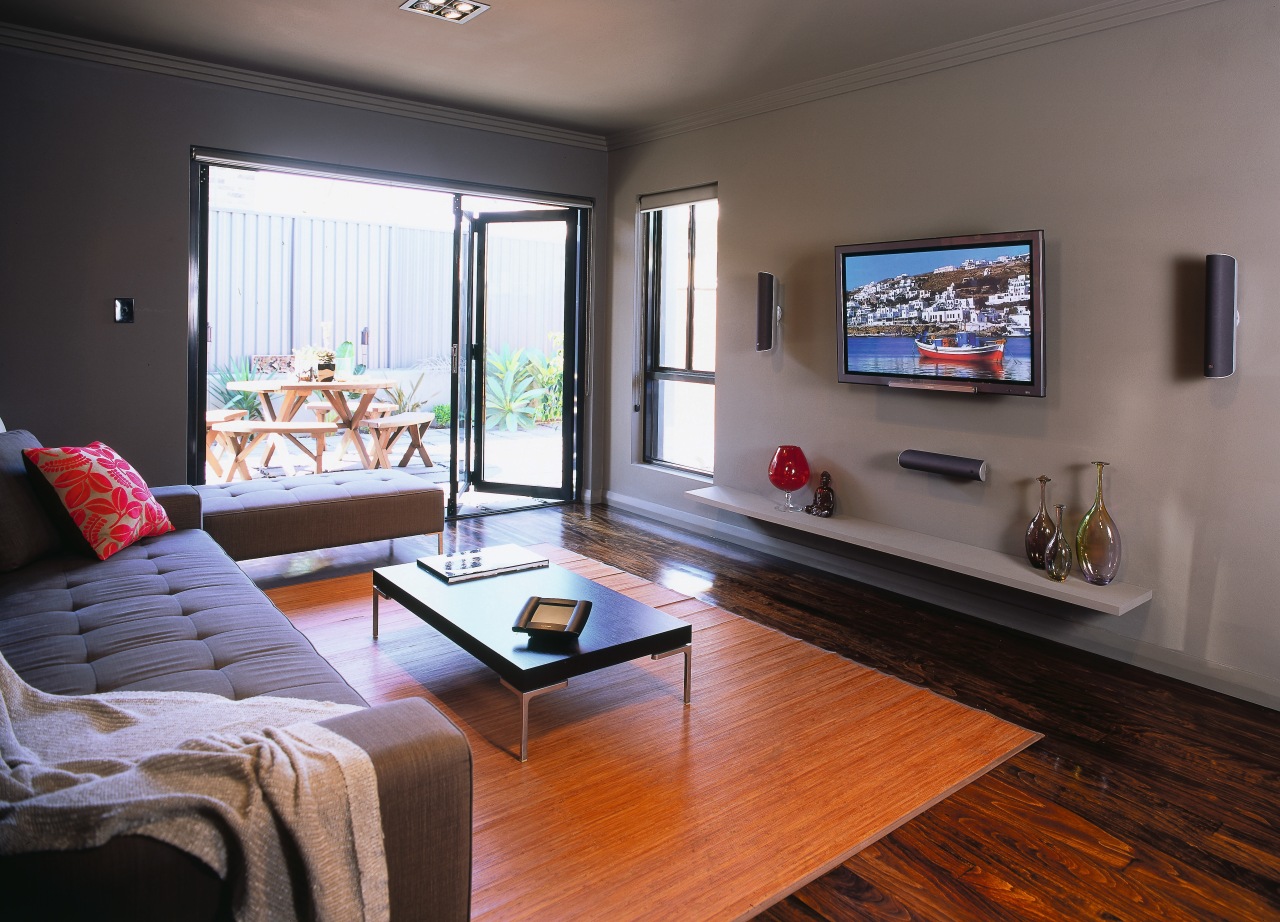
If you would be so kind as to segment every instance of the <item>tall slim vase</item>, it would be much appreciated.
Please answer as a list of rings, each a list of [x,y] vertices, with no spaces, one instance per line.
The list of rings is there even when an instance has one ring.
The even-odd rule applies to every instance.
[[[1071,542],[1062,530],[1062,520],[1065,506],[1058,503],[1055,507],[1057,514],[1057,518],[1054,532],[1045,548],[1044,561],[1044,567],[1048,576],[1056,581],[1065,581],[1071,571],[1072,563]]]
[[[1115,578],[1121,561],[1121,541],[1118,529],[1106,508],[1103,495],[1103,468],[1109,463],[1094,461],[1097,468],[1097,481],[1095,501],[1082,520],[1076,534],[1077,561],[1081,574],[1086,581],[1099,585],[1106,585]]]
[[[1027,528],[1025,538],[1025,548],[1028,559],[1032,566],[1038,569],[1045,569],[1045,551],[1048,543],[1054,534],[1054,524],[1048,513],[1046,503],[1046,487],[1051,479],[1042,474],[1038,479],[1040,486],[1040,509]]]

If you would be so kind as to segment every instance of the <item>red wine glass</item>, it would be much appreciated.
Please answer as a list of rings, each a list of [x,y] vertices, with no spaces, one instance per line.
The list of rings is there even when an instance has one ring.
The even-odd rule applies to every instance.
[[[804,487],[810,479],[810,469],[806,457],[798,445],[781,445],[776,451],[769,465],[768,474],[771,484],[785,493],[785,502],[777,507],[781,510],[795,512],[802,508],[792,502],[792,493]]]

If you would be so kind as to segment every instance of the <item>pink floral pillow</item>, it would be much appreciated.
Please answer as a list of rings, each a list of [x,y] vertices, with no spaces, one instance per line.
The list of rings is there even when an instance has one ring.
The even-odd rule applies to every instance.
[[[23,449],[25,457],[47,480],[96,555],[104,560],[143,537],[162,534],[175,530],[162,506],[155,500],[145,482],[129,463],[103,442],[94,442],[86,447],[42,448]]]

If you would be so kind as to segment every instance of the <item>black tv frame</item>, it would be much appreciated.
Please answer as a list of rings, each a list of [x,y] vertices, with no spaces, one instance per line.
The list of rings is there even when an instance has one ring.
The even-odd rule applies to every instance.
[[[1045,330],[1044,319],[1044,234],[1042,230],[1024,231],[927,238],[848,245],[835,247],[837,378],[839,382],[964,393],[987,393],[1039,397],[1044,397],[1046,392],[1044,361]],[[845,257],[849,255],[902,253],[967,249],[1026,243],[1030,251],[1031,378],[1030,382],[877,372],[851,371],[847,368],[848,340],[846,325],[846,304]]]

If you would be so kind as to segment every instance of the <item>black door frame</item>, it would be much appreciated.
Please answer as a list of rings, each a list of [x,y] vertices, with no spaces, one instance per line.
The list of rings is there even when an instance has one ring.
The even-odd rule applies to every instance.
[[[586,277],[589,212],[584,208],[569,207],[560,209],[514,212],[497,212],[476,216],[472,222],[473,253],[471,318],[472,338],[469,350],[472,399],[470,414],[473,424],[474,459],[468,470],[469,484],[485,492],[525,496],[545,500],[573,501],[578,498],[583,476],[581,447],[577,440],[581,429],[579,415],[584,402],[583,376],[578,373],[585,350]],[[486,350],[485,343],[485,321],[487,229],[491,224],[536,223],[563,222],[566,227],[563,328],[564,356],[563,378],[564,390],[561,430],[561,485],[556,487],[486,481],[483,476],[484,459]]]
[[[595,199],[327,163],[193,146],[190,150],[190,194],[188,320],[187,445],[186,482],[192,484],[203,483],[205,467],[205,413],[207,404],[208,266],[208,175],[210,166],[274,171],[343,180],[372,182],[453,194],[455,202],[455,260],[451,395],[453,410],[450,438],[453,454],[448,515],[456,515],[456,500],[463,476],[472,469],[471,444],[464,427],[473,421],[468,398],[469,382],[461,379],[469,370],[471,332],[470,307],[474,302],[464,271],[474,268],[473,235],[468,232],[470,219],[460,211],[462,195],[474,195],[519,202],[551,205],[576,214],[578,269],[571,281],[577,307],[571,324],[566,322],[565,425],[569,426],[569,454],[574,460],[571,480],[574,500],[582,488],[584,447],[578,443],[583,431],[580,418],[587,396],[586,375],[579,373],[579,357],[587,355],[589,236],[590,217]],[[574,374],[568,373],[572,350]]]

